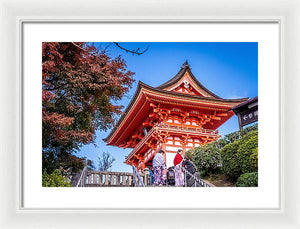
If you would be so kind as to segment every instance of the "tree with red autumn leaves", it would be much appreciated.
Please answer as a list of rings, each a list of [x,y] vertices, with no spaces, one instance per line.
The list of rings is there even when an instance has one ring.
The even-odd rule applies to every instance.
[[[132,77],[133,73],[128,70],[124,60],[120,57],[113,59],[108,56],[104,51],[100,51],[92,44],[76,42],[44,42],[42,45],[42,121],[43,137],[42,141],[43,145],[43,168],[49,173],[58,168],[78,170],[83,167],[83,162],[77,157],[73,155],[82,145],[94,142],[96,130],[106,130],[112,127],[116,116],[120,114],[122,107],[113,104],[114,101],[119,101],[129,89],[134,81]]]

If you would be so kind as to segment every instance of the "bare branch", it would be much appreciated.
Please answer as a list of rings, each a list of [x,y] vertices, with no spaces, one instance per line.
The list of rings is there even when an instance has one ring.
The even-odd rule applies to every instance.
[[[86,52],[87,52],[89,51],[81,47],[74,42],[71,42],[73,45]]]
[[[141,55],[146,52],[149,48],[149,46],[145,47],[147,48],[142,51],[140,51],[140,48],[130,50],[130,49],[125,48],[122,46],[117,42],[113,42],[116,46],[125,51],[128,53],[132,53],[132,55]]]
[[[112,166],[112,165],[115,160],[115,158],[111,156],[108,152],[103,152],[100,156],[99,158],[98,156],[99,166],[99,171],[109,171]]]

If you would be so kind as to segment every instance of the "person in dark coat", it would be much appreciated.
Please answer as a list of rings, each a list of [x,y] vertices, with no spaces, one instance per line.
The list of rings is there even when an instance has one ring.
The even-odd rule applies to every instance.
[[[185,157],[183,161],[183,167],[189,172],[194,175],[196,172],[196,167],[192,161],[186,157]],[[188,175],[187,173],[187,179],[191,178],[190,177],[189,173]]]
[[[182,163],[183,167],[189,172],[188,174],[187,172],[186,177],[186,184],[188,187],[193,186],[193,185],[195,182],[194,178],[189,174],[190,173],[191,173],[191,174],[196,176],[196,174],[197,170],[195,165],[187,155],[185,155],[185,156]]]

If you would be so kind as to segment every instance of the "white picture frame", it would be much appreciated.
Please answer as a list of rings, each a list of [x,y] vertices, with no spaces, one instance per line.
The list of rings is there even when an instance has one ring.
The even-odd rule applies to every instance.
[[[22,49],[22,73],[20,77],[23,81],[23,136],[22,141],[24,146],[21,151],[23,179],[21,209],[33,209],[63,209],[72,207],[78,209],[150,209],[202,209],[270,209],[274,210],[280,208],[279,149],[279,144],[273,144],[274,141],[279,143],[279,113],[274,113],[270,118],[269,113],[270,106],[275,110],[279,110],[279,102],[271,99],[279,96],[279,23],[275,21],[236,23],[232,22],[228,23],[210,23],[200,21],[175,23],[153,22],[149,21],[141,23],[115,22],[57,23],[30,22],[24,21],[21,28]],[[127,187],[123,187],[121,192],[115,187],[74,189],[52,188],[41,187],[41,181],[40,170],[42,166],[41,152],[42,148],[41,115],[41,82],[35,79],[40,79],[41,65],[41,43],[45,41],[67,41],[74,40],[87,41],[91,40],[108,41],[113,41],[117,39],[123,41],[163,41],[170,42],[174,41],[221,42],[257,42],[259,47],[258,58],[258,92],[260,97],[259,104],[259,114],[260,118],[259,133],[259,144],[260,156],[258,170],[260,175],[258,188],[239,188],[233,187],[209,189],[193,189],[189,188],[181,189],[168,188],[159,193],[154,191],[151,187],[144,189],[134,189]],[[174,201],[177,195],[184,196],[184,201]],[[270,131],[269,127],[276,128],[276,131]],[[99,195],[113,198],[98,198]],[[188,31],[188,36],[184,33],[177,31]],[[126,31],[140,31],[130,33]],[[101,31],[106,31],[105,35]],[[226,30],[226,34],[221,32]]]
[[[300,223],[298,218],[300,205],[297,201],[297,195],[299,191],[299,180],[296,175],[299,158],[296,145],[297,139],[296,130],[300,130],[296,118],[299,114],[299,105],[292,104],[293,98],[297,98],[299,81],[295,76],[300,75],[296,65],[300,52],[297,42],[299,30],[299,4],[291,4],[275,0],[271,2],[247,1],[240,7],[232,0],[223,3],[220,1],[211,3],[175,2],[170,1],[162,3],[151,1],[143,5],[139,3],[127,1],[123,3],[119,1],[112,3],[91,1],[93,7],[87,7],[86,11],[82,12],[81,1],[75,3],[71,5],[63,1],[56,5],[49,1],[37,4],[32,0],[24,2],[1,2],[1,35],[3,47],[1,66],[1,92],[1,103],[6,112],[1,112],[1,125],[5,131],[1,131],[1,179],[0,196],[1,203],[0,212],[0,228],[81,228],[85,226],[93,227],[97,226],[113,228],[126,227],[130,228],[145,227],[183,227],[187,228],[204,227],[215,228],[219,227],[228,228],[300,228]],[[24,21],[29,22],[101,22],[114,21],[141,22],[145,21],[186,22],[257,22],[276,21],[280,23],[281,33],[281,76],[280,111],[281,121],[280,125],[281,178],[282,203],[280,210],[236,210],[232,209],[188,210],[154,210],[146,209],[122,210],[64,209],[42,210],[38,209],[28,210],[20,208],[22,177],[20,165],[22,161],[20,154],[22,147],[21,141],[22,137],[22,93],[22,82],[20,78],[22,58],[20,54],[20,29]],[[144,16],[138,16],[146,6],[148,12],[143,12]],[[167,12],[170,17],[159,16]],[[224,7],[229,9],[228,5],[232,7],[224,13]],[[166,7],[173,4],[173,8]],[[223,16],[215,17],[219,13]],[[243,12],[242,17],[239,12]],[[96,15],[104,15],[100,17]]]

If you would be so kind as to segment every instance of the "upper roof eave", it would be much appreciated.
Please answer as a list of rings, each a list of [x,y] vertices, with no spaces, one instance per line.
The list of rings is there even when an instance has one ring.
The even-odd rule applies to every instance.
[[[149,89],[153,91],[158,92],[165,94],[178,96],[180,97],[184,97],[193,99],[206,100],[216,101],[225,102],[232,102],[234,103],[239,102],[243,102],[248,100],[249,99],[248,97],[237,99],[225,99],[218,97],[217,98],[213,97],[205,97],[196,95],[186,94],[178,92],[172,91],[168,91],[161,89],[157,87],[152,87],[142,82],[138,82],[142,85],[140,86]]]

